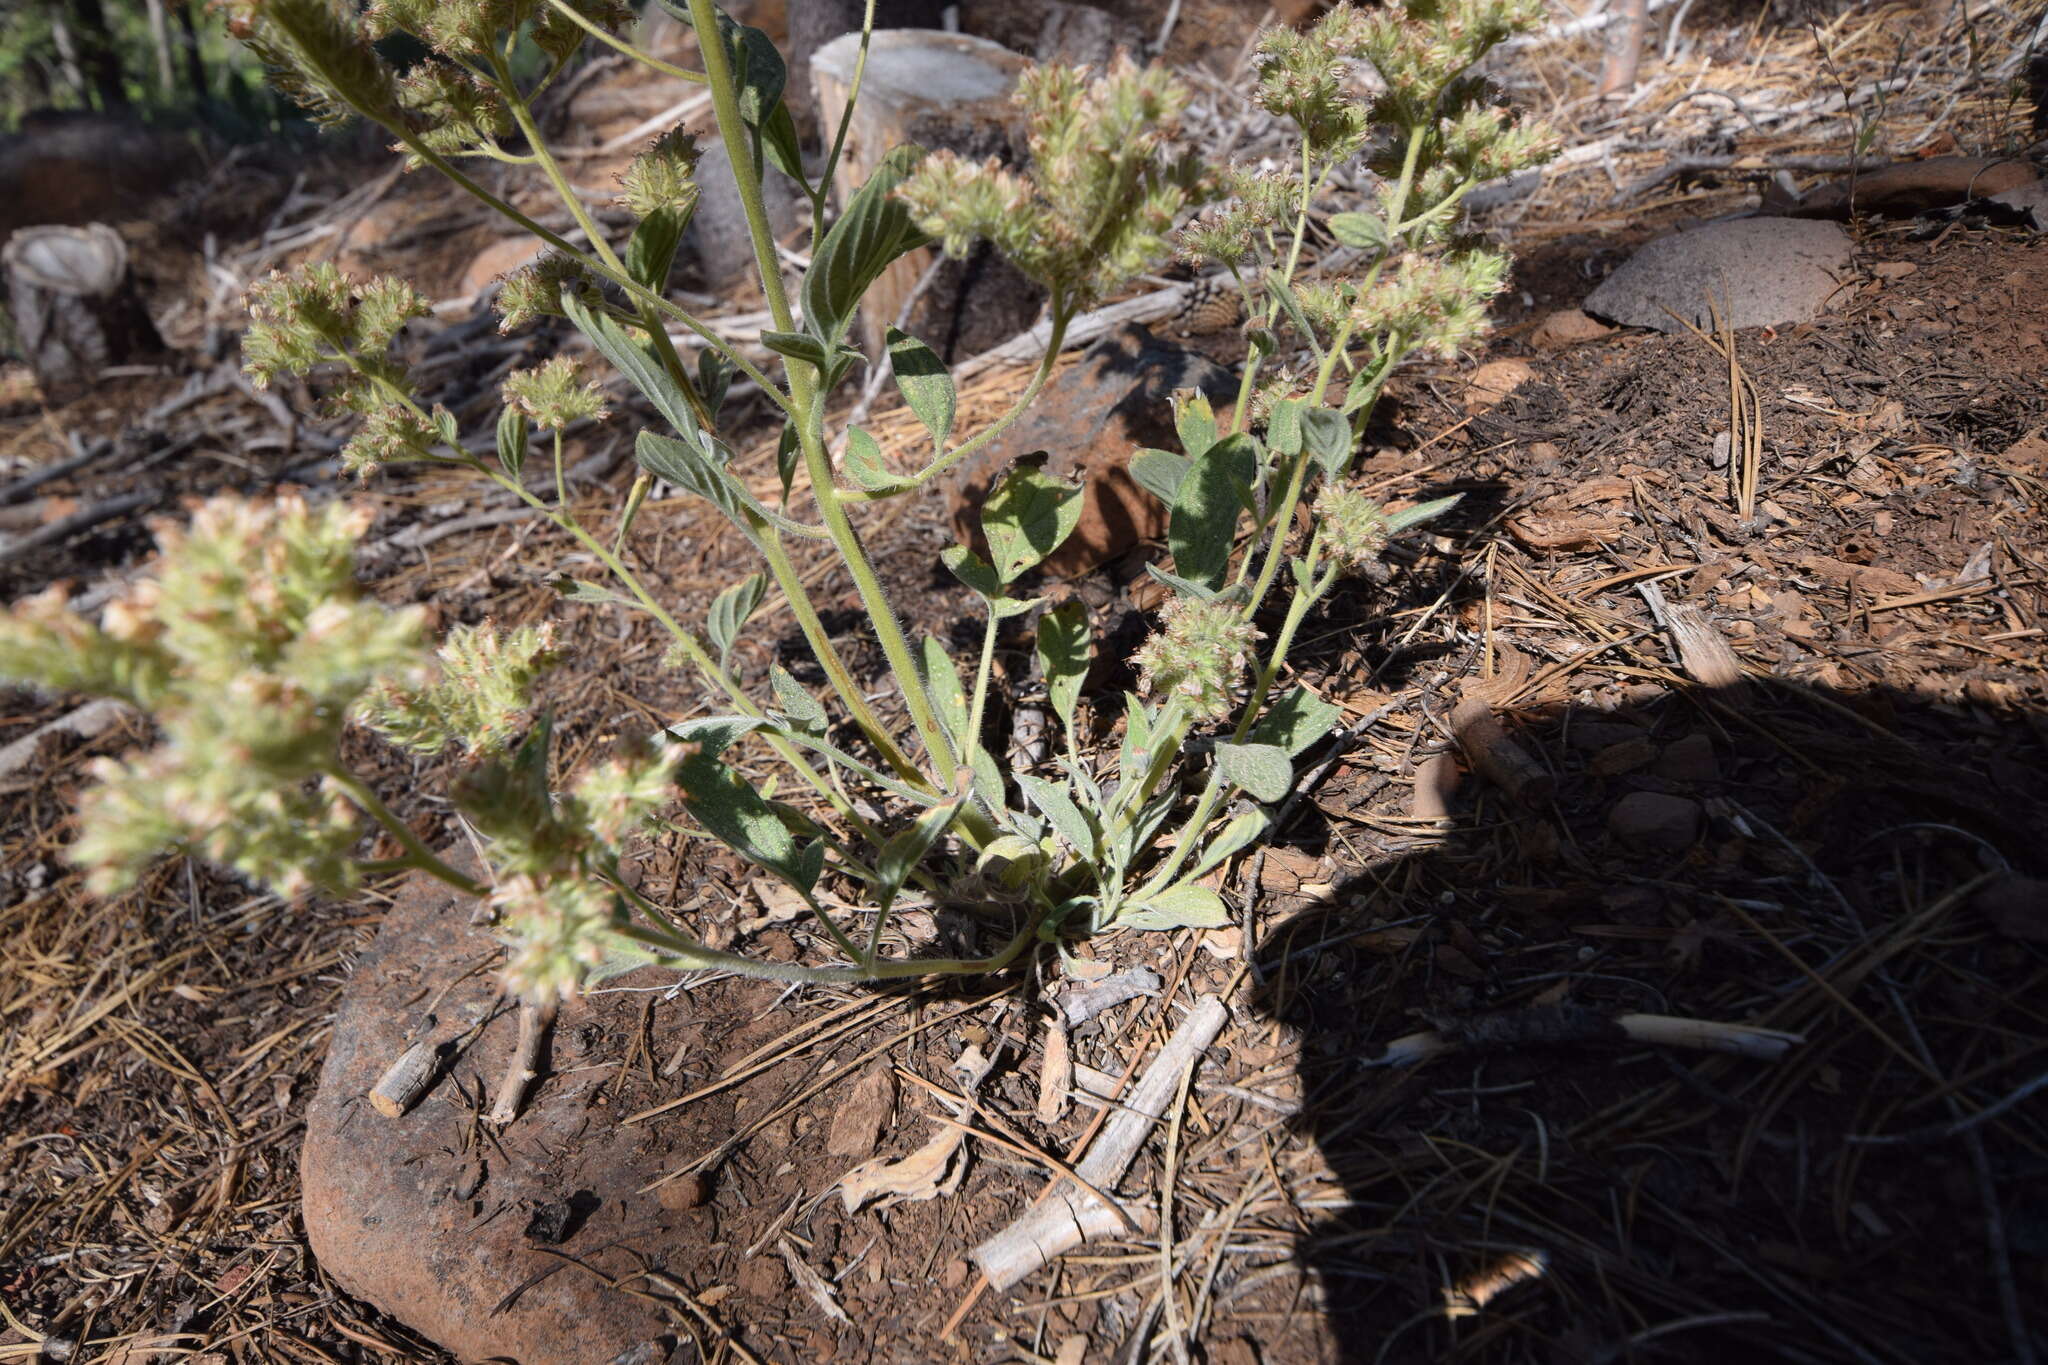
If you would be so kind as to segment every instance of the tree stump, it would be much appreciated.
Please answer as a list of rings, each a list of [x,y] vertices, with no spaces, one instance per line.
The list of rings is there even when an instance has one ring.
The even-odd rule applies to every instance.
[[[110,366],[159,358],[167,350],[134,286],[125,243],[114,230],[101,223],[80,228],[53,226],[23,228],[13,234],[0,254],[7,281],[8,310],[19,346],[47,402],[63,404],[96,387],[102,371]]]
[[[834,187],[842,204],[864,183],[875,165],[893,148],[911,142],[931,150],[948,149],[971,158],[1018,159],[1022,143],[1021,112],[1009,98],[1026,59],[994,43],[970,36],[923,30],[876,31]],[[1043,293],[984,246],[969,260],[943,262],[911,313],[906,326],[949,361],[997,345],[1035,321]],[[870,290],[861,309],[860,336],[871,358],[882,354],[884,334],[900,317],[937,255],[923,248],[897,259]],[[835,130],[844,109],[859,53],[859,35],[850,33],[818,49],[810,64],[823,128]]]

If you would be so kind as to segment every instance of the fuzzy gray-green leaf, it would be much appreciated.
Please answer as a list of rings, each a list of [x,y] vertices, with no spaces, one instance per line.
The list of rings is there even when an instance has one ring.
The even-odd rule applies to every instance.
[[[879,444],[873,436],[860,427],[848,428],[844,465],[848,475],[862,490],[874,492],[904,491],[913,486],[910,481],[888,469]]]
[[[1256,450],[1248,436],[1241,433],[1219,441],[1192,462],[1177,491],[1169,526],[1169,543],[1177,576],[1213,589],[1221,587],[1232,549],[1238,515],[1247,499],[1256,468]]]
[[[713,643],[719,651],[720,665],[723,669],[744,624],[758,607],[766,594],[767,580],[763,574],[755,573],[722,592],[715,598],[708,614],[707,629]]]
[[[935,448],[942,449],[953,427],[957,402],[956,386],[950,372],[927,344],[892,326],[885,334],[895,382],[906,403],[930,433]]]
[[[1333,482],[1341,478],[1350,461],[1355,445],[1349,421],[1339,412],[1326,408],[1309,408],[1304,411],[1301,418],[1305,449],[1328,481]]]
[[[529,446],[529,426],[525,414],[512,406],[507,406],[501,413],[496,428],[496,451],[501,464],[507,473],[515,480],[520,479]]]
[[[1039,620],[1036,648],[1054,710],[1069,733],[1073,733],[1076,707],[1081,687],[1089,666],[1091,643],[1087,608],[1080,601],[1070,600],[1044,614]]]
[[[1176,431],[1186,455],[1195,459],[1204,453],[1216,442],[1218,433],[1213,406],[1207,396],[1198,391],[1174,394],[1173,410]]]
[[[807,892],[816,875],[805,876],[808,869],[792,834],[775,810],[754,787],[708,753],[699,753],[685,760],[677,769],[677,780],[682,789],[686,808],[701,827],[735,851]]]
[[[678,433],[688,439],[696,438],[700,427],[684,393],[657,359],[600,305],[593,309],[574,290],[564,289],[561,300],[564,314],[607,360],[641,391]]]
[[[1342,713],[1342,708],[1319,697],[1303,688],[1296,688],[1282,696],[1253,727],[1248,737],[1255,743],[1281,747],[1290,756],[1298,756],[1308,748],[1328,735]]]
[[[942,723],[959,748],[965,749],[965,733],[969,719],[967,695],[951,657],[936,638],[926,634],[922,641],[921,669],[923,682]]]
[[[1450,510],[1461,500],[1462,495],[1453,495],[1384,515],[1388,533],[1396,533],[1431,520]]]
[[[981,521],[996,571],[1006,585],[1054,552],[1078,525],[1084,501],[1081,486],[1051,476],[1035,466],[1025,464],[1012,468],[981,509]]]
[[[676,255],[694,208],[694,204],[677,207],[661,207],[648,214],[637,226],[629,240],[624,259],[628,275],[643,287],[656,293],[665,293]]]
[[[1128,464],[1128,470],[1133,480],[1171,509],[1191,462],[1186,457],[1158,449],[1144,448],[1133,453]]]
[[[1027,798],[1047,819],[1058,833],[1083,857],[1091,858],[1097,855],[1097,837],[1094,827],[1072,799],[1065,786],[1031,774],[1018,774],[1017,779]]]
[[[908,207],[894,197],[893,191],[924,156],[924,149],[908,144],[894,149],[880,162],[815,249],[802,287],[806,327],[823,340],[835,343],[845,336],[863,295],[893,260],[929,240],[913,223]]]
[[[1115,922],[1118,927],[1163,931],[1187,928],[1224,928],[1231,924],[1228,908],[1216,891],[1188,883],[1181,883],[1157,894],[1142,904],[1118,914]]]
[[[827,727],[828,717],[824,706],[780,665],[772,665],[771,670],[771,684],[778,702],[795,731],[815,738],[823,735]]]
[[[1293,783],[1293,768],[1287,751],[1277,745],[1257,743],[1238,744],[1217,743],[1216,760],[1223,776],[1260,801],[1270,803],[1283,799]]]

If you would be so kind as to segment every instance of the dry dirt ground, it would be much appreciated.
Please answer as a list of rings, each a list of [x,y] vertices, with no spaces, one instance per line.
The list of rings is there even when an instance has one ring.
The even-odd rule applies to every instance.
[[[704,1172],[695,1236],[660,1256],[704,1312],[686,1325],[703,1360],[1627,1361],[1753,1359],[1919,1363],[2030,1359],[2048,1327],[2048,1107],[2029,1087],[2048,1067],[2048,823],[2047,246],[2010,228],[1866,223],[1845,296],[1818,323],[1736,336],[1732,362],[1708,337],[1618,333],[1538,351],[1535,328],[1651,232],[1736,206],[1745,185],[1727,177],[1667,185],[1632,202],[1555,201],[1506,229],[1522,258],[1488,352],[1400,385],[1358,476],[1393,500],[1465,494],[1456,514],[1403,552],[1386,582],[1353,584],[1304,631],[1298,678],[1347,711],[1271,847],[1233,870],[1236,931],[1102,939],[1084,952],[1162,983],[1074,1030],[1075,1062],[1128,1077],[1199,996],[1221,995],[1232,1019],[1120,1190],[1172,1231],[1089,1244],[1001,1296],[980,1289],[966,1250],[1026,1206],[1099,1123],[1099,1107],[1036,1115],[1055,963],[957,991],[877,994],[715,979],[680,993],[595,995],[565,1022],[601,1109],[642,1126],[658,1169]],[[331,1285],[304,1245],[294,1163],[335,1004],[394,887],[349,904],[292,904],[181,861],[114,903],[86,899],[62,854],[85,761],[147,739],[125,725],[86,745],[53,744],[0,794],[0,1360],[439,1361],[431,1347]],[[388,601],[433,600],[443,620],[563,620],[580,663],[549,683],[569,763],[702,704],[645,625],[556,600],[546,583],[572,547],[445,478],[392,477],[359,492],[381,511],[367,570]],[[48,518],[151,478],[182,492],[318,478],[321,443],[228,386],[194,396],[167,376],[52,413],[18,401],[0,426],[0,452],[49,461],[68,432],[127,440],[124,460],[40,489]],[[1775,1063],[1522,1030],[1406,1070],[1368,1067],[1391,1039],[1502,1012],[1559,1006],[1759,1024],[1803,1039]],[[848,1166],[922,1144],[967,1046],[998,1051],[964,1183],[946,1199],[851,1215],[830,1194]],[[807,947],[802,924],[768,922],[741,867],[680,839],[645,850],[642,881],[710,932],[778,957]],[[938,566],[946,509],[930,503],[887,514],[871,537],[914,624],[946,637],[974,618]],[[672,601],[700,601],[722,584],[736,547],[686,501],[648,508],[633,549]],[[147,544],[139,524],[116,520],[0,565],[8,593],[115,572]],[[1484,697],[1549,781],[1523,802],[1466,766],[1447,719],[1465,696]],[[430,836],[454,842],[441,774],[364,740],[353,756]],[[1763,446],[1753,517],[1739,514],[1726,448],[1732,391],[1754,393]],[[1708,679],[1675,648],[1668,618],[1690,607],[1734,650],[1740,678]],[[590,519],[601,522],[627,475],[607,431],[579,443]],[[821,562],[817,586],[851,658],[881,676],[849,586]],[[736,657],[747,677],[806,662],[786,613],[750,635]],[[1130,562],[1071,587],[1107,621],[1149,605]],[[441,378],[482,394],[524,351],[464,349],[458,323]],[[0,746],[73,703],[0,693]],[[845,1323],[794,1284],[779,1242],[832,1282]],[[1513,359],[1529,374],[1505,399],[1473,391],[1474,364]],[[860,1104],[867,1150],[827,1152],[838,1117]],[[1028,640],[1004,649],[1010,701],[1025,696]],[[1114,677],[1101,680],[1098,739],[1114,742]],[[1954,16],[1933,9],[1903,13],[1945,35]],[[201,348],[208,307],[194,306],[184,339]],[[163,288],[210,290],[202,264]],[[1759,53],[1797,46],[1756,26]]]

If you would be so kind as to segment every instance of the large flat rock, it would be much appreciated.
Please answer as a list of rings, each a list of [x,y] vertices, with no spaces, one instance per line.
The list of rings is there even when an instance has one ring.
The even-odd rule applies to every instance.
[[[1722,322],[1737,329],[1798,323],[1820,316],[1840,288],[1851,261],[1851,239],[1834,223],[1780,218],[1753,218],[1715,223],[1652,240],[1612,274],[1584,301],[1585,312],[1616,324],[1676,332],[1684,330],[1666,309],[1708,330],[1714,326],[1710,298]]]
[[[704,1230],[689,1211],[669,1209],[639,1188],[662,1169],[658,1155],[643,1150],[647,1129],[621,1126],[599,1096],[610,1065],[575,1071],[559,1038],[584,1026],[575,1007],[565,1007],[553,1054],[558,1074],[544,1076],[518,1120],[493,1136],[480,1117],[505,1070],[517,1027],[489,965],[497,943],[469,921],[472,903],[420,878],[401,895],[358,964],[337,1015],[317,1095],[309,1106],[302,1160],[304,1223],[313,1253],[335,1282],[468,1361],[516,1362],[520,1365],[602,1365],[626,1354],[640,1365],[668,1360],[673,1343],[666,1314],[648,1299],[607,1288],[605,1281],[664,1266],[673,1274]],[[409,1114],[381,1118],[365,1097],[430,1006],[445,1033],[498,1013]]]

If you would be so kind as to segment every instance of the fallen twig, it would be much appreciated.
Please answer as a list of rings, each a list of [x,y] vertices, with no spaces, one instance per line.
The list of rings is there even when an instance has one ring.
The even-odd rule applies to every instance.
[[[43,546],[60,542],[72,535],[154,504],[162,499],[162,490],[144,489],[123,494],[89,506],[0,547],[0,564],[17,558]]]
[[[140,715],[133,707],[117,699],[101,698],[86,703],[65,714],[38,727],[26,735],[0,748],[0,779],[11,776],[30,764],[44,739],[58,735],[70,735],[82,740],[93,740],[123,720]]]
[[[1099,1189],[1110,1190],[1130,1164],[1189,1070],[1220,1032],[1229,1014],[1220,999],[1212,996],[1199,1000],[1143,1074],[1122,1107],[1110,1118],[1075,1170],[1077,1175]],[[1053,1259],[1090,1238],[1123,1231],[1130,1216],[1063,1179],[1055,1183],[1030,1210],[973,1249],[970,1256],[995,1289],[1007,1290]]]
[[[1730,1053],[1760,1060],[1776,1060],[1805,1039],[1801,1035],[1762,1027],[1650,1014],[1607,1015],[1572,1005],[1497,1012],[1455,1021],[1433,1031],[1412,1034],[1392,1041],[1376,1056],[1361,1060],[1366,1067],[1407,1066],[1461,1047],[1491,1049],[1585,1043],[1637,1043]]]
[[[504,1078],[488,1116],[488,1121],[499,1126],[508,1125],[517,1117],[528,1087],[538,1078],[539,1055],[543,1037],[555,1018],[556,1006],[552,1003],[539,1005],[523,1000],[518,1011],[519,1035]]]

